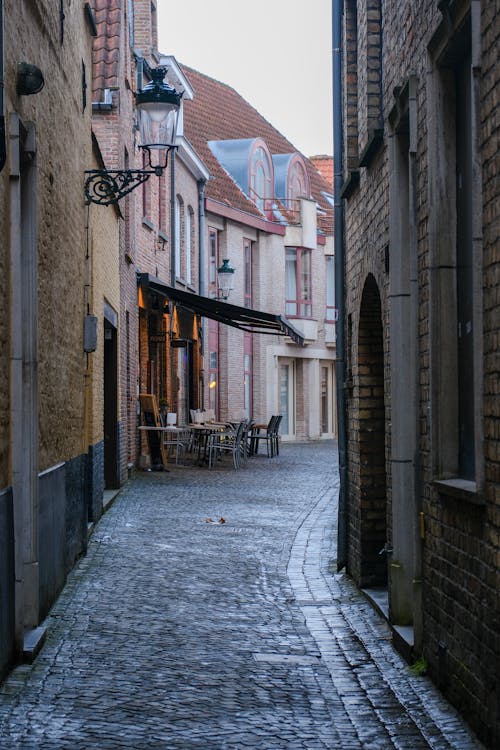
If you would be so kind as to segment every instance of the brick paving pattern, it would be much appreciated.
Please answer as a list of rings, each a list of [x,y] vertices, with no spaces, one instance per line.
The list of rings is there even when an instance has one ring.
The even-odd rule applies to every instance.
[[[382,750],[397,749],[478,750],[482,747],[427,678],[414,676],[392,647],[388,628],[345,575],[335,573],[336,449],[332,441],[283,446],[279,458],[253,457],[242,470],[172,467],[170,473],[145,473],[128,483],[93,531],[87,556],[78,563],[48,619],[48,640],[33,665],[18,666],[0,688],[0,750],[75,750],[128,748],[136,750],[279,750]]]

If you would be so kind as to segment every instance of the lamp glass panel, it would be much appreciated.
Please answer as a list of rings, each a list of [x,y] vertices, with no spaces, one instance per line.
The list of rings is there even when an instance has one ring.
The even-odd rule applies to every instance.
[[[232,289],[232,280],[233,274],[225,272],[221,273],[219,271],[218,276],[218,283],[220,291],[223,296],[227,296]]]
[[[161,149],[166,147],[175,145],[176,132],[177,128],[178,108],[168,105],[160,105],[156,104],[151,104],[141,105],[139,113],[139,124],[141,140],[141,145],[151,148]]]

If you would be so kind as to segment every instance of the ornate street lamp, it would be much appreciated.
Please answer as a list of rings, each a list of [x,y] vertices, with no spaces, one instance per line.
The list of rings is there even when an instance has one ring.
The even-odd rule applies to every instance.
[[[218,290],[218,299],[227,300],[233,288],[233,276],[235,269],[230,264],[229,259],[223,259],[223,263],[217,270],[218,284],[217,282]]]
[[[160,177],[167,166],[169,151],[175,147],[179,109],[182,95],[163,80],[168,70],[164,67],[159,67],[151,70],[152,81],[134,96],[138,114],[140,138],[139,148],[146,153],[149,169],[107,170],[87,170],[88,177],[85,184],[85,194],[87,201],[103,205],[115,204],[122,198],[148,179],[153,174]]]

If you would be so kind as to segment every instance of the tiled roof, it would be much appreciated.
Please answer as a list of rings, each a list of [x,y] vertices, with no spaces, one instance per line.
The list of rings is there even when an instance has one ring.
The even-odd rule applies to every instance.
[[[329,183],[330,187],[330,192],[333,192],[334,172],[334,164],[332,156],[322,155],[312,156],[311,155],[310,160],[323,177]]]
[[[254,215],[261,216],[260,212],[252,201],[248,199],[218,161],[208,146],[208,141],[215,141],[261,137],[266,142],[271,154],[301,153],[253,107],[231,87],[186,66],[180,65],[194,88],[194,100],[184,102],[184,133],[210,170],[213,179],[209,180],[206,191],[208,197]],[[307,157],[302,154],[310,177],[312,194],[319,204],[331,213],[331,206],[325,201],[322,192],[331,193],[332,189]]]
[[[92,55],[93,67],[93,83],[92,102],[102,101],[104,96],[104,89],[118,85],[119,48],[120,44],[120,0],[94,0],[93,7],[97,30],[97,35],[93,41],[93,51]]]

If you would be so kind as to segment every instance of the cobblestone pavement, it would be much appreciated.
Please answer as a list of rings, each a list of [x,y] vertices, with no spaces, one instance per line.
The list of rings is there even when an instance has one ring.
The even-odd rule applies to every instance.
[[[79,562],[47,621],[49,631],[46,644],[33,665],[17,667],[0,689],[0,749],[73,750],[129,748],[136,750],[236,750],[397,749],[478,750],[481,746],[426,677],[414,677],[391,645],[388,628],[345,575],[335,573],[334,553],[337,480],[335,446],[331,441],[304,445],[284,445],[279,458],[253,457],[242,470],[174,467],[169,474],[145,473],[128,483],[93,532],[87,556]]]

